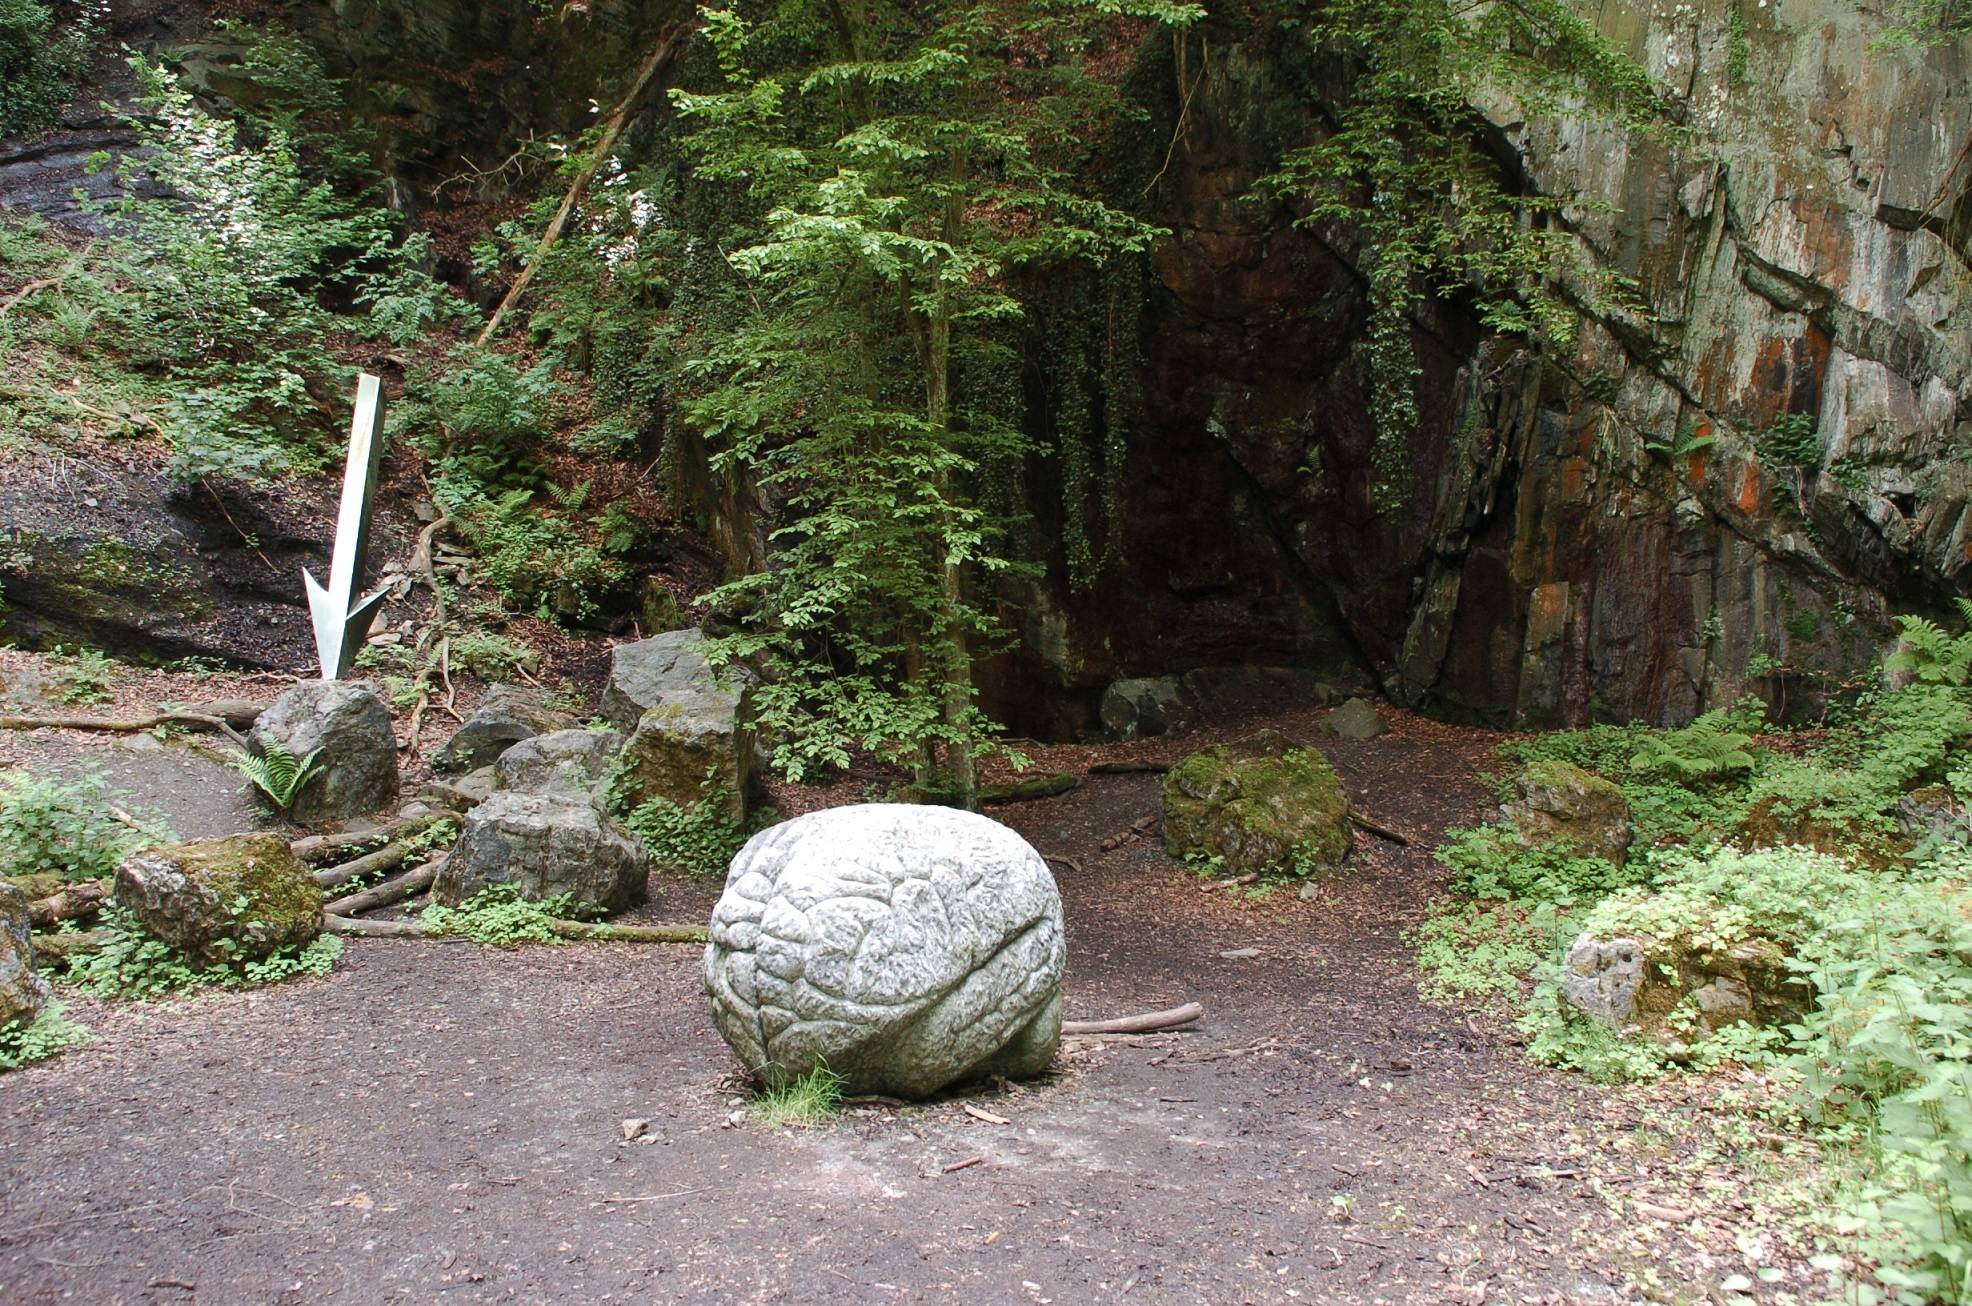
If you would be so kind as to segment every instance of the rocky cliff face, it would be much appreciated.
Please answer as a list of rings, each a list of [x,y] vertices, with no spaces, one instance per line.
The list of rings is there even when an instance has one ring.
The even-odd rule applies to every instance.
[[[1157,253],[1145,384],[1150,398],[1131,461],[1131,546],[1121,579],[1084,597],[1056,585],[1031,611],[1029,640],[1054,682],[1069,688],[1211,660],[1358,660],[1403,702],[1448,713],[1533,725],[1611,718],[1675,721],[1754,689],[1786,707],[1805,705],[1874,662],[1894,611],[1935,608],[1967,580],[1972,398],[1972,281],[1966,262],[1972,87],[1967,50],[1872,50],[1873,22],[1844,0],[1788,0],[1731,17],[1731,0],[1604,11],[1605,31],[1682,95],[1694,133],[1689,146],[1638,145],[1584,118],[1523,124],[1509,105],[1488,110],[1541,191],[1581,201],[1569,216],[1600,261],[1636,280],[1647,311],[1592,320],[1571,357],[1534,357],[1486,343],[1450,309],[1416,324],[1423,375],[1407,507],[1389,515],[1371,512],[1361,295],[1344,232],[1324,241],[1291,229],[1287,211],[1241,199],[1270,163],[1289,74],[1266,33],[1206,32],[1185,84],[1195,86],[1162,200],[1174,235]],[[1175,130],[1181,95],[1168,77],[1160,129]]]

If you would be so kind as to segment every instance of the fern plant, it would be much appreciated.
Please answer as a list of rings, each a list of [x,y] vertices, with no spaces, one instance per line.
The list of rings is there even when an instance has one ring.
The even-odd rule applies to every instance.
[[[1972,675],[1972,600],[1957,598],[1955,603],[1968,628],[1955,636],[1948,634],[1935,622],[1913,613],[1896,617],[1900,629],[1899,646],[1885,664],[1890,671],[1908,671],[1917,681],[1963,687]]]
[[[1630,764],[1638,771],[1667,775],[1682,781],[1708,780],[1750,773],[1756,764],[1754,754],[1748,749],[1752,736],[1733,729],[1724,709],[1716,709],[1697,718],[1689,725],[1677,730],[1639,736],[1639,747]]]
[[[232,759],[233,765],[261,791],[284,817],[290,812],[301,790],[318,771],[316,760],[322,750],[318,748],[299,758],[277,740],[264,741],[258,754],[242,751]]]

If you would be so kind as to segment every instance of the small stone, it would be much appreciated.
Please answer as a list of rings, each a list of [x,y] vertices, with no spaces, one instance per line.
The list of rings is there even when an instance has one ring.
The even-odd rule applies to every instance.
[[[1353,846],[1354,835],[1342,786],[1324,757],[1314,749],[1297,747],[1271,730],[1191,755],[1171,770],[1163,785],[1163,835],[1166,852],[1175,857],[1218,857],[1231,876],[1309,873],[1339,865]]]
[[[745,721],[745,685],[721,685],[704,658],[702,631],[687,628],[615,648],[611,674],[602,702],[604,715],[615,729],[629,734],[618,767],[623,802],[631,806],[659,797],[687,808],[715,796],[732,825],[744,823],[755,753],[752,733]]]
[[[650,1122],[644,1118],[626,1118],[621,1123],[622,1136],[625,1141],[633,1141],[644,1135],[648,1128]]]
[[[1239,949],[1222,951],[1218,954],[1222,959],[1233,960],[1253,959],[1262,956],[1261,949],[1249,947]]]
[[[441,773],[471,771],[492,764],[516,743],[544,734],[572,729],[577,725],[573,717],[549,707],[540,695],[508,685],[496,685],[442,748],[432,758],[432,769]]]
[[[500,789],[539,793],[585,793],[601,795],[625,741],[622,735],[612,730],[560,730],[520,741],[501,755],[494,768],[494,783]]]
[[[1320,723],[1319,728],[1323,733],[1336,737],[1354,739],[1370,739],[1386,733],[1388,725],[1376,708],[1365,699],[1359,697],[1348,699],[1329,713]]]
[[[1106,688],[1100,701],[1099,716],[1106,736],[1117,741],[1164,735],[1184,718],[1185,700],[1178,678],[1168,677],[1117,680]]]
[[[1600,857],[1619,867],[1625,863],[1632,837],[1628,803],[1618,785],[1571,763],[1553,759],[1530,763],[1513,781],[1513,796],[1501,806],[1501,814],[1519,841],[1532,848],[1555,842],[1580,855]]]

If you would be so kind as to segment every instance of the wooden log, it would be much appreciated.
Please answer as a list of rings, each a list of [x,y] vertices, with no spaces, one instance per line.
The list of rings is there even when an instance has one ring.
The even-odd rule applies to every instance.
[[[1095,763],[1086,768],[1088,774],[1097,775],[1145,773],[1160,774],[1168,772],[1171,768],[1171,764],[1166,762],[1125,760]]]
[[[1358,827],[1375,836],[1401,846],[1409,846],[1412,840],[1366,817],[1352,809],[1348,813],[1349,820]]]
[[[429,934],[421,922],[406,920],[377,920],[359,919],[330,914],[324,914],[324,932],[338,935],[372,937],[393,937],[432,938],[437,941],[466,941],[461,938],[455,940],[450,936],[434,936]]]
[[[31,937],[35,958],[63,960],[99,952],[109,939],[109,932],[104,930],[85,932],[36,934]]]
[[[64,921],[94,914],[109,896],[112,888],[112,880],[106,879],[77,883],[54,894],[30,902],[28,909],[32,925],[45,928]]]
[[[658,943],[703,943],[709,934],[704,927],[688,925],[647,925],[596,923],[556,920],[549,922],[549,929],[561,938],[586,941]],[[325,931],[336,934],[371,937],[421,937],[444,941],[458,940],[460,936],[432,935],[422,922],[403,920],[368,920],[336,915],[325,915]]]
[[[671,924],[647,925],[581,922],[556,920],[549,927],[553,933],[563,938],[590,941],[667,943],[707,943],[709,936],[707,929],[701,926]]]
[[[334,888],[365,876],[394,868],[406,860],[415,849],[409,841],[400,840],[388,844],[383,848],[345,863],[314,871],[313,875],[317,883],[325,888]]]
[[[1065,773],[1053,773],[1015,781],[1002,785],[984,787],[979,794],[981,805],[993,805],[1036,800],[1058,796],[1074,791],[1083,783],[1081,777]]]
[[[242,746],[246,746],[246,738],[223,717],[198,711],[174,711],[159,712],[136,718],[110,718],[82,715],[35,716],[31,715],[0,715],[0,729],[30,730],[63,729],[117,733],[137,733],[152,730],[162,725],[177,724],[224,733]]]
[[[365,911],[399,902],[430,886],[447,858],[442,854],[420,866],[366,890],[330,901],[324,907],[325,913],[345,917],[354,917]]]
[[[1201,1005],[1193,1001],[1175,1008],[1108,1020],[1082,1021],[1063,1021],[1061,1030],[1062,1036],[1146,1033],[1180,1026],[1200,1019],[1204,1013]]]
[[[414,837],[443,821],[456,820],[455,814],[448,812],[434,812],[418,816],[399,818],[373,830],[311,836],[291,842],[290,848],[296,857],[305,862],[313,862],[349,849],[376,843],[381,840],[386,842]]]

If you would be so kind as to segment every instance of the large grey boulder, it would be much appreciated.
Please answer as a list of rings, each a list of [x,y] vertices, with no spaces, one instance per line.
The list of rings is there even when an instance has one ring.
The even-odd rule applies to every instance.
[[[645,891],[645,859],[642,847],[630,833],[612,821],[593,797],[577,794],[532,794],[508,790],[494,793],[465,815],[461,837],[436,877],[430,896],[434,902],[453,907],[492,885],[513,885],[523,897],[540,901],[570,894],[576,909],[612,912],[641,902]]]
[[[1099,716],[1106,738],[1122,740],[1163,735],[1184,719],[1188,707],[1177,676],[1122,679],[1109,684],[1100,699]]]
[[[309,943],[322,931],[324,894],[281,836],[264,832],[138,850],[125,858],[116,871],[113,896],[145,930],[198,963],[207,965],[255,960]]]
[[[642,716],[652,708],[704,696],[727,705],[737,714],[743,689],[721,687],[703,653],[704,635],[700,629],[688,628],[617,646],[612,652],[611,671],[602,700],[602,713],[611,726],[627,734],[635,730]]]
[[[391,804],[398,790],[397,751],[389,710],[372,690],[346,681],[303,681],[282,694],[259,718],[249,739],[257,749],[274,740],[300,760],[315,752],[314,773],[298,794],[289,814],[298,822],[335,821],[371,814]]]
[[[844,1077],[846,1091],[921,1098],[966,1079],[1037,1074],[1049,1065],[1059,1042],[1061,979],[1065,958],[1060,898],[1043,858],[1012,830],[978,814],[936,806],[860,805],[811,813],[762,831],[736,855],[712,920],[704,974],[715,1024],[748,1070],[773,1085],[823,1066]]]
[[[578,724],[572,716],[549,707],[539,694],[506,685],[493,686],[481,703],[431,760],[434,772],[469,772],[492,764],[516,743],[543,734],[572,729]]]
[[[609,684],[603,698],[604,715],[614,727],[630,734],[618,766],[620,796],[630,807],[658,797],[686,808],[708,800],[717,801],[725,818],[736,826],[744,822],[755,757],[753,736],[745,720],[745,684],[720,685],[704,657],[702,632],[690,628],[615,648]]]
[[[625,742],[623,735],[613,730],[566,729],[543,734],[518,742],[504,752],[494,765],[495,783],[499,789],[539,793],[592,794],[601,797],[617,757]]]
[[[0,880],[0,1030],[26,1025],[36,1017],[50,996],[50,986],[35,969],[32,941],[32,928],[27,895],[15,885]]]

